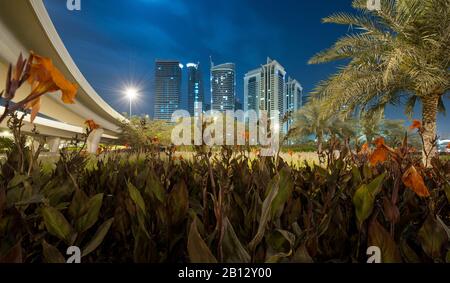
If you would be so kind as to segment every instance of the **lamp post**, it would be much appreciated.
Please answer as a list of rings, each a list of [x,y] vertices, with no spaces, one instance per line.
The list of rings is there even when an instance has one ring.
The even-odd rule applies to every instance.
[[[129,117],[131,120],[132,110],[132,101],[137,95],[137,93],[136,89],[132,88],[128,88],[126,91],[126,95],[128,96],[129,100]]]

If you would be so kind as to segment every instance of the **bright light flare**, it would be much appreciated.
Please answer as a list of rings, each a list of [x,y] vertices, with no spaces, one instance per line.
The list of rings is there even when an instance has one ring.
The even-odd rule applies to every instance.
[[[136,96],[137,98],[138,93],[136,89],[134,88],[127,88],[125,92],[127,96],[130,100],[133,100]]]

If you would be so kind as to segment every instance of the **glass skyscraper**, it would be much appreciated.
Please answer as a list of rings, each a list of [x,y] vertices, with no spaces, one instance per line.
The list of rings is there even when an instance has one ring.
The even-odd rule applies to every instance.
[[[235,103],[235,63],[227,63],[215,66],[211,62],[211,106],[212,110],[216,110],[222,112],[229,110],[234,111]]]
[[[178,109],[181,101],[182,66],[179,61],[167,60],[155,60],[155,86],[154,117],[157,120],[163,120],[170,121],[171,119],[172,113]]]
[[[259,106],[260,110],[264,110],[268,111],[269,117],[273,117],[273,112],[279,110],[279,119],[281,119],[285,112],[284,98],[285,78],[286,73],[283,67],[275,60],[267,58],[267,63],[261,67],[261,91],[260,95]]]
[[[253,110],[258,113],[259,107],[259,100],[261,89],[261,68],[259,68],[249,72],[245,74],[244,81],[244,111]]]
[[[202,77],[200,69],[199,64],[189,63],[185,66],[187,67],[188,85],[188,110],[191,116],[195,116],[195,113],[201,113],[203,110],[203,105],[202,107],[204,97]]]
[[[286,83],[285,99],[286,111],[290,111],[294,113],[302,107],[302,97],[303,89],[300,83],[296,80],[289,77],[287,82]],[[293,122],[293,118],[292,115],[288,121],[287,120],[285,131],[289,130]]]
[[[267,58],[267,62],[259,68],[253,70],[246,73],[244,77],[244,111],[255,110],[257,113],[261,110],[266,110],[271,118],[273,118],[273,111],[279,110],[279,117],[280,121],[285,114],[289,111],[295,112],[302,107],[305,102],[303,95],[303,89],[300,83],[296,80],[289,77],[287,81],[285,80],[286,76],[286,72],[282,65],[275,60]],[[293,122],[292,117],[283,126],[283,130],[287,133]]]

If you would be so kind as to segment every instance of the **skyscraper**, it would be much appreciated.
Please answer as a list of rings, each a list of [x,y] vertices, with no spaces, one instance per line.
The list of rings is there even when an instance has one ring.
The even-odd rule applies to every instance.
[[[259,109],[268,111],[268,117],[274,117],[274,111],[279,111],[279,116],[280,121],[285,112],[284,98],[285,78],[286,73],[283,67],[275,60],[267,58],[267,63],[261,66],[261,90],[259,102]]]
[[[244,111],[253,110],[258,113],[259,107],[259,100],[261,89],[261,68],[259,68],[248,72],[244,75]]]
[[[222,112],[229,110],[234,111],[235,103],[235,63],[227,63],[215,66],[211,61],[211,106],[212,110],[216,110]]]
[[[286,112],[289,111],[295,112],[301,108],[302,106],[302,99],[303,89],[300,83],[296,80],[289,77],[287,83],[286,81],[285,94],[285,98]],[[293,117],[291,116],[288,120],[285,126],[285,131],[287,132],[290,128],[293,122]]]
[[[181,93],[182,71],[183,65],[181,65],[179,61],[169,60],[155,60],[155,90],[154,113],[154,118],[158,120],[163,120],[170,121],[171,119],[172,113],[178,109],[181,101]]]
[[[186,65],[188,76],[188,110],[191,116],[195,116],[195,113],[202,112],[204,107],[202,106],[204,97],[203,86],[202,78],[200,69],[199,64],[189,63]]]

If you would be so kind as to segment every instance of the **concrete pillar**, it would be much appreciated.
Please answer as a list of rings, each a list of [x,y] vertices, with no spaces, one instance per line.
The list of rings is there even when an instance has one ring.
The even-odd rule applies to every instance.
[[[96,153],[100,142],[100,140],[104,132],[104,130],[102,129],[96,129],[92,131],[87,139],[87,152],[90,153]]]
[[[51,153],[55,153],[58,152],[60,144],[60,140],[62,140],[58,137],[54,137],[50,138],[47,138],[47,143],[49,147],[49,149]]]

